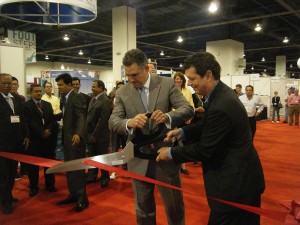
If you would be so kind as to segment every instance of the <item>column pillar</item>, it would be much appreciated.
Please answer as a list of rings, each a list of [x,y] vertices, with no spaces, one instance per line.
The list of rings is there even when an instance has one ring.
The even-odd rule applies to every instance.
[[[282,76],[286,75],[286,56],[276,56],[276,63],[275,76],[280,76],[284,77]]]
[[[136,10],[132,8],[126,6],[123,6],[112,9],[112,19],[113,25],[112,29],[113,37],[112,42],[113,40],[113,81],[121,80],[124,75],[124,70],[122,70],[122,60],[124,55],[127,51],[131,49],[136,48]]]
[[[244,73],[245,66],[246,62],[243,56],[244,56],[244,44],[240,42],[230,39],[225,39],[227,40],[211,41],[206,43],[206,51],[214,55],[219,63],[221,67],[221,76],[228,75],[243,75]]]

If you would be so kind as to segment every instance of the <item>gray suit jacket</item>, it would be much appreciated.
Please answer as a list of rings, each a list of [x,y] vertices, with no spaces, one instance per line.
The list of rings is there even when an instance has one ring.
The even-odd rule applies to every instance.
[[[164,77],[151,75],[149,90],[149,112],[153,112],[156,110],[160,110],[170,116],[172,121],[171,126],[174,127],[181,126],[186,121],[192,117],[194,113],[192,108],[180,91],[175,85],[172,79]],[[110,129],[114,132],[123,134],[127,134],[126,126],[126,122],[138,114],[145,113],[142,101],[139,92],[129,83],[117,90],[114,108],[111,116],[109,122]],[[145,175],[148,164],[148,160],[137,159],[135,158],[132,162],[128,163],[128,169],[141,175]],[[149,132],[149,126],[146,125],[143,129],[143,133]],[[161,164],[166,165],[166,169],[167,169],[169,162],[162,162]],[[133,138],[133,136],[129,134],[129,140]],[[170,173],[175,172],[171,168]],[[172,108],[177,110],[173,111],[172,112]],[[153,123],[151,129],[153,128]]]

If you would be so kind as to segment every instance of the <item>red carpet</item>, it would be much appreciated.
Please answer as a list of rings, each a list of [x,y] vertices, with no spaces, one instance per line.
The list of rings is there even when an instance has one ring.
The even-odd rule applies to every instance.
[[[67,196],[66,181],[64,175],[62,174],[56,176],[57,185],[55,186],[60,190],[56,193],[49,193],[45,190],[43,176],[40,180],[40,193],[31,199],[28,195],[29,190],[27,177],[24,177],[20,180],[16,181],[13,194],[20,201],[13,204],[14,212],[10,215],[5,215],[0,212],[0,225],[38,225],[57,224],[55,225],[78,224],[92,225],[101,224],[124,225],[136,224],[135,217],[133,194],[130,179],[123,177],[119,177],[115,180],[111,181],[108,188],[102,190],[99,184],[95,183],[87,185],[87,191],[90,203],[89,208],[80,213],[75,213],[71,211],[73,205],[61,206],[54,205],[56,202],[63,199]],[[257,132],[255,139],[255,145],[260,156],[264,170],[266,182],[266,189],[262,199],[262,208],[276,210],[288,213],[286,209],[280,205],[279,201],[283,200],[296,199],[300,200],[300,184],[299,180],[300,174],[300,126],[290,126],[286,124],[273,124],[269,121],[258,122]],[[195,166],[188,162],[187,167],[191,175],[183,175],[182,178],[183,187],[190,191],[200,193],[203,197],[196,196],[189,194],[184,194],[186,212],[186,225],[203,225],[207,224],[209,210],[206,200],[203,186],[202,171],[199,164]],[[157,217],[158,225],[163,225],[167,224],[163,206],[158,192],[156,192],[157,208]],[[275,221],[265,217],[261,217],[261,225],[282,225],[284,221]]]

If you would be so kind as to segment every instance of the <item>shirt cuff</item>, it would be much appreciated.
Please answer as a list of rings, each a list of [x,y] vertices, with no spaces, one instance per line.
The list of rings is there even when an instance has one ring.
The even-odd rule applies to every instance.
[[[126,129],[129,135],[132,135],[133,133],[133,128],[128,128],[128,126],[127,125],[130,119],[128,119],[126,123]]]
[[[169,119],[167,123],[165,123],[165,124],[167,128],[167,129],[171,129],[172,127],[171,126],[172,120],[170,116],[166,113],[165,113],[168,117]]]
[[[168,150],[168,157],[169,159],[173,159],[172,156],[171,151],[171,147],[169,147]]]
[[[179,141],[185,140],[186,139],[185,134],[182,128],[179,128],[180,136]]]

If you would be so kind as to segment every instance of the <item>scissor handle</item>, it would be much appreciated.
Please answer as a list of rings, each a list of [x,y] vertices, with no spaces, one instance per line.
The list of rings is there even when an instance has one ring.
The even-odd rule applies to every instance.
[[[136,129],[136,134],[132,142],[134,145],[134,156],[140,158],[144,159],[148,159],[152,160],[156,159],[156,158],[158,154],[156,150],[151,150],[150,149],[151,153],[147,153],[140,151],[141,147],[160,142],[162,142],[166,135],[169,130],[165,125],[166,124],[160,124],[158,128],[154,133],[150,134],[143,134],[141,130],[140,129]]]

